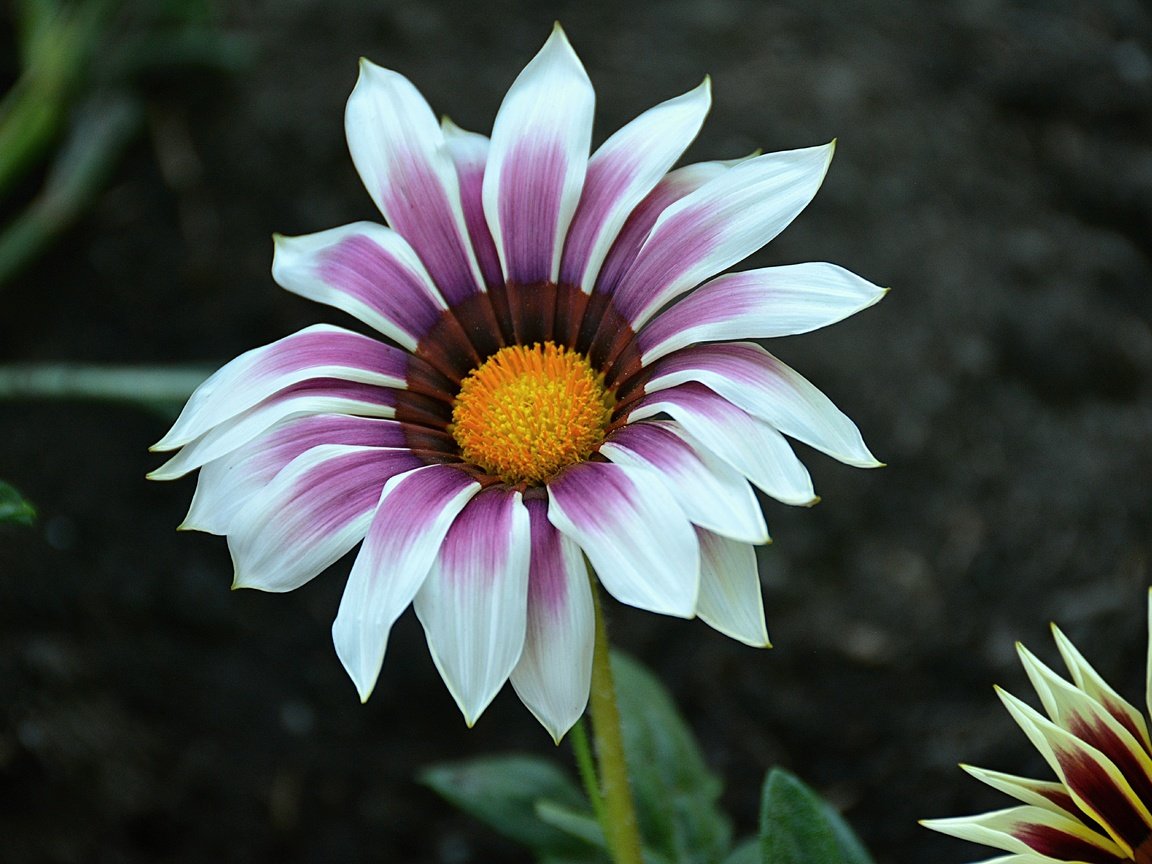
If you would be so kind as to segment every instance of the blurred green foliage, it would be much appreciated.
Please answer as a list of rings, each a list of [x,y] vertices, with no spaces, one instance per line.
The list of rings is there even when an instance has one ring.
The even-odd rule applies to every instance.
[[[795,776],[774,768],[764,784],[759,835],[733,846],[730,822],[718,806],[723,784],[706,766],[700,748],[663,685],[636,661],[614,653],[613,672],[617,688],[626,756],[640,823],[646,864],[873,864],[862,844],[836,811]],[[423,782],[454,804],[530,850],[539,864],[610,864],[603,831],[589,801],[567,774],[550,762],[533,756],[505,755],[432,766],[420,775]]]
[[[202,68],[227,73],[243,68],[252,54],[245,40],[220,32],[209,0],[15,0],[13,11],[19,66],[17,80],[0,99],[0,213],[14,214],[0,232],[0,289],[50,246],[52,240],[76,220],[103,189],[123,150],[143,128],[146,110],[144,84],[154,73]],[[28,201],[15,200],[26,180],[43,171],[43,182]]]
[[[0,525],[12,523],[12,524],[29,525],[34,523],[36,516],[36,509],[13,487],[4,481],[0,481]]]

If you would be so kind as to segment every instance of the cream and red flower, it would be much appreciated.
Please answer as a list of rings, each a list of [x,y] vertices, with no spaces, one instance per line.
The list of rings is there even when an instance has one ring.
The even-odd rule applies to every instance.
[[[1123,861],[1152,864],[1152,747],[1147,721],[1140,711],[1115,692],[1087,662],[1065,635],[1053,624],[1053,634],[1072,681],[1062,678],[1021,645],[1016,648],[1047,716],[997,687],[1004,705],[1056,774],[1057,781],[1035,780],[962,765],[968,773],[1023,803],[1019,806],[976,816],[922,821],[925,827],[1012,853],[989,860],[987,864],[1060,864],[1067,862],[1106,864]],[[1149,629],[1148,696],[1152,712],[1152,593],[1149,597]]]
[[[809,475],[783,436],[790,436],[852,465],[877,465],[852,422],[803,377],[748,340],[802,333],[837,321],[879,300],[884,291],[837,266],[822,263],[772,267],[712,278],[770,241],[807,205],[823,180],[833,145],[672,168],[701,126],[710,104],[709,82],[652,108],[618,131],[589,156],[594,94],[585,71],[559,27],[505,95],[490,138],[440,122],[407,78],[364,61],[346,112],[346,132],[354,163],[389,227],[365,222],[277,241],[272,273],[280,286],[353,315],[388,341],[320,324],[239,356],[204,382],[156,449],[180,451],[150,476],[168,480],[201,469],[186,527],[228,536],[238,586],[283,592],[301,586],[361,542],[333,628],[336,651],[365,700],[377,682],[391,625],[413,603],[438,669],[471,724],[507,680],[554,737],[563,734],[583,711],[588,695],[593,633],[588,564],[606,589],[623,603],[674,616],[698,616],[722,632],[752,645],[767,645],[754,549],[769,537],[751,484],[782,502],[803,505],[815,500]]]

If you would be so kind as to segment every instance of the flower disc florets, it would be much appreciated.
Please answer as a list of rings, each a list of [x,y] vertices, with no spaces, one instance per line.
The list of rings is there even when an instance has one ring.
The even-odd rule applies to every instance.
[[[562,468],[588,458],[603,441],[615,401],[614,395],[604,386],[604,376],[594,371],[585,356],[549,341],[528,346],[505,346],[473,371],[463,381],[453,409],[452,432],[466,460],[512,484],[540,484]]]

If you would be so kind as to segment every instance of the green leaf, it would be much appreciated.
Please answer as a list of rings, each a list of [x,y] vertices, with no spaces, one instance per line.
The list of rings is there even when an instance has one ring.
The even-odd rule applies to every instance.
[[[765,783],[762,798],[760,836],[761,864],[872,864],[872,860],[862,844],[842,817],[812,790],[789,772],[776,768],[770,772]]]
[[[723,864],[761,864],[760,840],[756,838],[752,838],[740,843],[724,861]]]
[[[551,763],[534,757],[505,755],[431,766],[421,773],[420,780],[459,808],[489,825],[505,836],[529,848],[542,859],[588,864],[603,860],[588,843],[537,818],[537,808],[543,805],[558,806],[578,813],[587,811],[587,805],[576,787],[561,770]]]
[[[0,480],[0,524],[11,523],[26,525],[32,525],[36,517],[36,510],[29,502],[25,500],[15,488]]]
[[[551,801],[543,800],[536,803],[535,812],[541,821],[583,841],[584,843],[606,851],[607,845],[601,825],[593,815],[564,806]]]
[[[731,824],[716,805],[723,785],[707,768],[695,739],[662,684],[638,663],[623,655],[614,653],[612,664],[620,710],[625,749],[641,832],[646,848],[660,857],[677,864],[715,864],[728,854],[731,841]]]

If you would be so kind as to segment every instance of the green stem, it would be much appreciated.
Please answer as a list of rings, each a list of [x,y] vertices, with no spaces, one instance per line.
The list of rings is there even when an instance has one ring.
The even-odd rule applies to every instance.
[[[148,404],[184,401],[212,370],[192,367],[116,367],[75,364],[28,364],[7,366],[0,365],[0,401],[7,399],[83,399],[114,400]]]
[[[594,812],[598,821],[603,825],[604,821],[603,802],[601,798],[595,766],[584,719],[580,718],[571,730],[571,741],[579,775]]]
[[[590,700],[590,710],[600,771],[600,788],[602,797],[601,822],[615,864],[642,864],[641,844],[624,751],[620,720],[610,660],[609,643],[596,580],[590,573],[595,619],[595,637]]]

